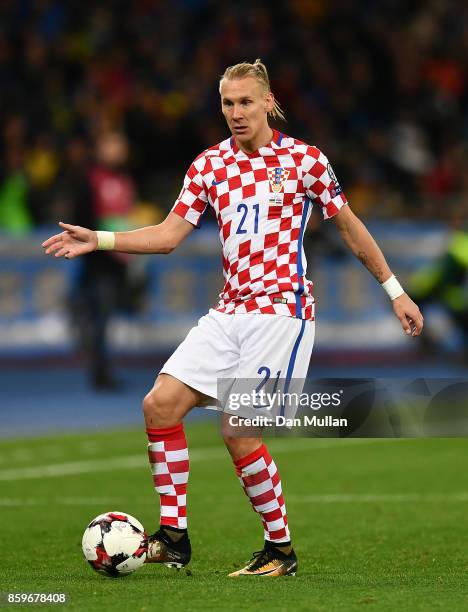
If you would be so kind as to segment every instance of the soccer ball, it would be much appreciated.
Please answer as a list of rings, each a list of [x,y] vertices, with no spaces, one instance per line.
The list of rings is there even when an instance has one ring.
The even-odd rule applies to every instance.
[[[85,558],[97,572],[114,577],[130,574],[141,566],[145,561],[147,553],[147,535],[142,524],[132,516],[123,512],[114,511],[101,514],[89,523],[83,535],[82,542],[82,547]]]

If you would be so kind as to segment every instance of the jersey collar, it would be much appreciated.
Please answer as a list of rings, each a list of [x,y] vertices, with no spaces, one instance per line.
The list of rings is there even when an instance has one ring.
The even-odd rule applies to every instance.
[[[239,148],[237,144],[234,136],[231,136],[230,141],[231,149],[234,154],[240,153],[244,155],[249,158],[259,157],[263,156],[266,152],[270,152],[275,146],[279,147],[283,138],[282,133],[272,128],[273,135],[272,139],[269,144],[262,147],[251,153],[247,153],[243,151]]]

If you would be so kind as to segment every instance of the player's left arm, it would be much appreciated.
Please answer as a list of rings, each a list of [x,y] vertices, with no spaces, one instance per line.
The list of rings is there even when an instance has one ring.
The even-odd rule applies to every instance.
[[[380,283],[384,283],[393,276],[381,250],[364,224],[352,211],[348,205],[344,205],[332,218],[337,227],[342,239],[352,252]],[[400,321],[403,329],[408,335],[417,336],[421,333],[423,326],[423,317],[418,307],[407,294],[405,293],[392,300],[393,309],[395,314]]]

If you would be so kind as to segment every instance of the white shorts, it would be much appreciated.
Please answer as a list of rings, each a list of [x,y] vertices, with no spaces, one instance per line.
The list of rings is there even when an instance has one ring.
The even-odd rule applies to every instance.
[[[218,385],[219,379],[256,379],[277,378],[287,382],[306,378],[314,340],[315,322],[278,315],[260,314],[225,314],[211,309],[208,314],[202,317],[161,369],[161,373],[169,374],[191,387],[216,400],[221,400]],[[216,407],[214,403],[209,408]]]

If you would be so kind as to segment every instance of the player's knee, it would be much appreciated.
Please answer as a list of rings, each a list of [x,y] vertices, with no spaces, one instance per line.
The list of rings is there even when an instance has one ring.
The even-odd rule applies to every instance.
[[[230,452],[231,447],[235,446],[238,439],[235,435],[235,430],[230,424],[228,418],[223,418],[221,424],[221,432],[225,445]]]
[[[227,434],[223,434],[223,440],[232,458],[236,460],[246,456],[258,449],[262,444],[262,438],[248,438],[232,436]]]
[[[227,435],[223,435],[223,439],[226,446],[228,450],[235,445],[235,438],[234,438],[231,436]]]
[[[228,450],[232,454],[237,454],[241,448],[245,445],[244,442],[245,439],[224,434],[223,437],[224,442]]]
[[[237,455],[241,452],[241,448],[244,446],[243,442],[245,438],[240,437],[235,430],[234,426],[231,426],[228,419],[223,419],[222,424],[222,434],[223,440],[227,449],[232,456]]]
[[[143,401],[143,411],[147,424],[157,427],[162,427],[171,426],[175,416],[175,405],[172,397],[161,388],[157,389],[152,389],[145,397]]]

